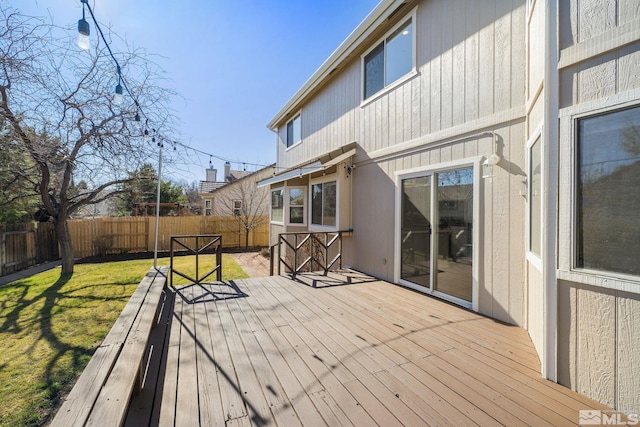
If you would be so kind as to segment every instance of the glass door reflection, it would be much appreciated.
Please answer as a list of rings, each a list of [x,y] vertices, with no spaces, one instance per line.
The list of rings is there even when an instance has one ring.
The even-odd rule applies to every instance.
[[[402,180],[401,259],[401,278],[424,287],[430,288],[431,263],[431,235],[432,231],[431,222],[431,175],[421,177]]]

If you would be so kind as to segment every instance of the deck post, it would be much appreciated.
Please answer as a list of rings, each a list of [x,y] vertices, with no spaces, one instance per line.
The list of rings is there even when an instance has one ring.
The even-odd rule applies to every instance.
[[[281,249],[282,239],[282,235],[279,235],[278,244],[278,266],[277,264],[278,275],[281,275]]]

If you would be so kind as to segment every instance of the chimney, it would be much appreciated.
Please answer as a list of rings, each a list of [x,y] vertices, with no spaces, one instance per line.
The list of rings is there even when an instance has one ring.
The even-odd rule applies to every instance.
[[[229,181],[230,173],[230,162],[226,161],[224,165],[224,181],[227,182]]]
[[[206,168],[206,181],[209,182],[216,182],[217,180],[217,169],[212,168],[208,168],[207,170]]]

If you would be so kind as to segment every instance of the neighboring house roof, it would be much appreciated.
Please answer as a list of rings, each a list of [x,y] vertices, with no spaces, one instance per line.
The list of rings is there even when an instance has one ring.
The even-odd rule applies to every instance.
[[[229,175],[225,181],[199,181],[199,193],[209,193],[213,192],[222,187],[230,183],[235,182],[247,176],[254,174],[254,172],[244,171],[229,171]]]
[[[214,191],[218,188],[228,183],[224,182],[218,182],[204,181],[200,181],[199,186],[199,192],[202,193],[209,193]]]
[[[230,171],[228,182],[234,182],[252,174],[259,172],[259,171],[254,172],[244,171]],[[273,166],[269,166],[267,167],[271,167]],[[265,168],[261,169],[262,170]]]
[[[234,184],[240,182],[253,176],[258,175],[267,170],[271,170],[275,167],[275,163],[265,167],[254,172],[244,171],[240,172],[236,171],[232,171],[231,175],[234,179],[228,184]],[[213,193],[225,186],[221,186],[210,192]]]
[[[306,98],[318,88],[327,78],[331,74],[347,61],[351,59],[351,56],[376,29],[398,12],[399,8],[408,4],[407,0],[383,0],[369,14],[304,84],[298,91],[285,105],[275,117],[271,120],[267,126],[273,130],[277,129],[278,125]]]

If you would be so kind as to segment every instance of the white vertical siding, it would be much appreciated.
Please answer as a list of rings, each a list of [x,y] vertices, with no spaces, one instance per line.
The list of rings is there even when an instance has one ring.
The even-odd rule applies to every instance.
[[[436,143],[490,130],[496,131],[500,137],[499,153],[504,160],[492,179],[480,182],[481,234],[479,245],[481,255],[479,311],[506,322],[521,325],[525,324],[525,275],[523,235],[524,229],[525,201],[520,194],[525,166],[526,123],[524,117],[526,94],[526,17],[524,0],[498,0],[478,2],[454,1],[414,1],[383,30],[335,72],[331,80],[301,106],[303,143],[285,152],[280,144],[279,166],[291,167],[354,141],[360,145],[356,162],[362,162],[375,152],[393,151],[422,138]],[[393,280],[393,262],[396,171],[490,154],[493,149],[492,138],[473,138],[408,155],[358,166],[353,175],[353,235],[350,239],[347,264],[384,279]],[[408,14],[417,4],[416,23],[417,74],[399,85],[361,102],[361,54],[380,40],[380,36]]]
[[[473,120],[522,105],[525,99],[524,12],[524,2],[497,0],[480,5],[462,0],[418,2],[416,30],[418,75],[393,89],[376,96],[361,106],[361,74],[360,53],[380,39],[374,39],[336,73],[335,78],[302,106],[302,129],[303,143],[286,151],[284,145],[286,137],[286,122],[280,123],[279,167],[290,167],[356,140],[366,152],[375,151],[413,139],[425,134],[456,127]]]
[[[479,221],[473,227],[479,227],[480,237],[477,247],[481,256],[480,267],[479,311],[490,316],[506,322],[521,325],[525,323],[524,248],[522,239],[525,204],[520,192],[522,188],[522,164],[524,156],[524,120],[494,129],[504,139],[499,152],[504,158],[503,165],[496,170],[495,178],[480,181],[480,199],[481,211]],[[487,153],[492,149],[492,138],[483,137],[470,139],[381,162],[373,162],[358,166],[353,175],[353,202],[354,224],[353,244],[356,249],[347,263],[369,273],[388,280],[393,280],[393,260],[395,204],[394,196],[397,189],[394,181],[396,172],[446,162],[463,160]]]
[[[560,348],[559,367],[560,371],[559,382],[570,387],[578,392],[617,409],[635,412],[640,406],[640,395],[638,391],[638,379],[640,375],[640,365],[637,354],[640,333],[637,326],[640,322],[640,296],[612,290],[604,290],[596,287],[564,281],[559,282],[559,301],[561,309],[559,319],[559,334]]]
[[[561,67],[560,74],[560,145],[559,231],[558,254],[559,274],[564,280],[559,280],[558,367],[558,382],[592,398],[621,410],[637,411],[640,406],[639,378],[640,374],[640,362],[638,325],[640,321],[640,295],[603,287],[601,278],[572,271],[573,207],[571,203],[575,180],[573,174],[575,134],[573,128],[573,116],[613,108],[621,103],[640,103],[639,90],[640,42],[636,28],[640,13],[640,3],[636,0],[571,0],[560,4],[560,20]]]

